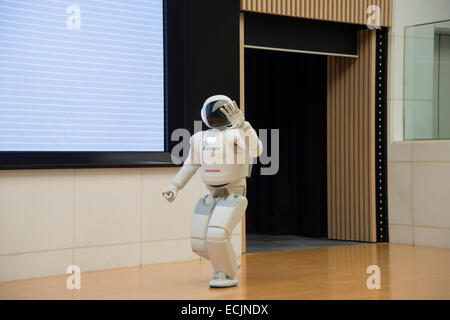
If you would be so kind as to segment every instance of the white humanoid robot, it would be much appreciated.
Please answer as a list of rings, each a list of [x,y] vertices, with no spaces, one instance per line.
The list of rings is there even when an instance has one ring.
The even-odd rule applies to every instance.
[[[170,185],[163,190],[163,195],[169,202],[173,201],[179,190],[183,188],[197,170],[201,166],[202,179],[210,193],[199,200],[195,208],[191,225],[191,243],[192,249],[197,255],[211,260],[214,270],[213,278],[209,283],[210,287],[229,287],[237,285],[236,273],[240,266],[230,240],[232,232],[241,219],[247,206],[246,191],[246,179],[250,174],[250,159],[258,157],[262,152],[262,144],[255,131],[245,119],[242,113],[234,101],[223,95],[215,95],[206,100],[201,111],[202,120],[211,129],[194,134],[190,140],[190,151],[188,157]]]

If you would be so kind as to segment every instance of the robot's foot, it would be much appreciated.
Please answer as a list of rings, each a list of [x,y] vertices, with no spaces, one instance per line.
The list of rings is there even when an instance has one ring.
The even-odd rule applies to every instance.
[[[219,278],[218,273],[219,272],[214,272],[213,275],[213,279],[217,279]],[[238,265],[237,269],[239,270],[241,266],[241,264],[239,260],[237,260],[237,267]]]
[[[209,282],[209,286],[213,288],[223,288],[237,286],[239,281],[235,278],[230,278],[226,276],[223,272],[218,272],[213,276],[218,277],[213,279]]]

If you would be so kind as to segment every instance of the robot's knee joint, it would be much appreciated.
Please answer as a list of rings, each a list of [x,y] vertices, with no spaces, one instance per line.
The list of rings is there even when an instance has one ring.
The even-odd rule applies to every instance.
[[[208,251],[207,249],[207,245],[205,239],[191,238],[191,247],[193,252],[200,256],[204,258],[209,259]]]
[[[219,242],[223,242],[228,240],[229,239],[229,235],[227,231],[225,229],[217,227],[208,227],[207,234],[207,241]]]
[[[200,239],[191,237],[191,246],[193,251],[205,252],[207,251],[206,247],[207,248],[205,239]]]

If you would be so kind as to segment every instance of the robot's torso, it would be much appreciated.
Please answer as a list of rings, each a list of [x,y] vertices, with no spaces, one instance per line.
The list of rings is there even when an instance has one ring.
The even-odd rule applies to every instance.
[[[228,184],[239,180],[249,176],[250,160],[248,151],[245,147],[245,138],[240,129],[232,129],[224,130],[210,129],[205,131],[199,132],[194,135],[191,140],[191,155],[193,162],[201,165],[202,180],[206,184],[212,186],[218,186]]]

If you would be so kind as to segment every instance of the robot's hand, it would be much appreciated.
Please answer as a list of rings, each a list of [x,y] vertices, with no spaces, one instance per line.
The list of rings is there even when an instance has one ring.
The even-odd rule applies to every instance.
[[[232,101],[232,103],[224,105],[220,110],[226,116],[228,120],[232,125],[232,128],[239,128],[243,126],[245,122],[245,120],[244,116],[241,111],[238,107],[235,101]]]
[[[162,193],[162,194],[164,197],[168,202],[172,202],[175,198],[178,192],[178,188],[171,184],[165,188],[164,189]]]

